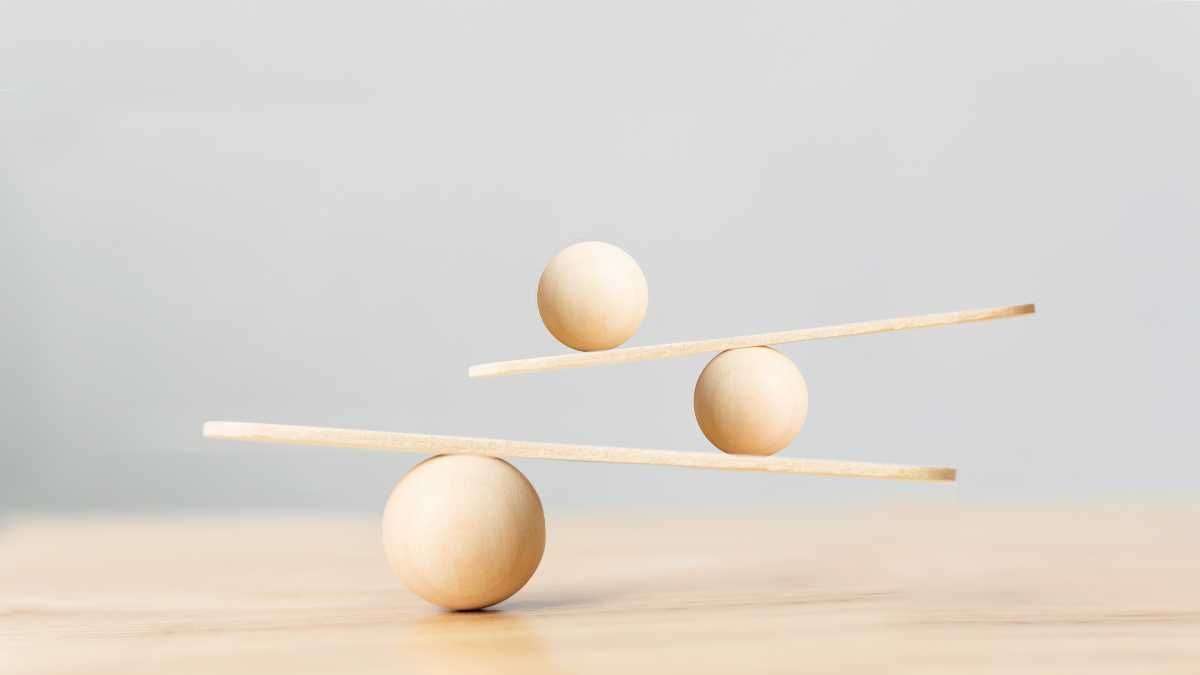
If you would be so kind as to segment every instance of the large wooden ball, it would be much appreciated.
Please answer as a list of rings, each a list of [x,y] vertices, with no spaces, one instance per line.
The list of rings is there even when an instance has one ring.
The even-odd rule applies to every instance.
[[[534,488],[521,472],[505,461],[490,457],[459,455],[439,455],[423,461],[406,474],[392,490],[383,515],[383,543],[389,565],[414,593],[431,603],[453,610],[480,609],[500,602],[519,591],[532,576],[542,557],[545,540],[545,524],[542,506]]]
[[[771,455],[786,447],[803,427],[808,411],[808,395],[806,383],[798,368],[788,357],[769,347],[750,347],[722,352],[712,359],[699,376],[694,393],[694,412],[701,430],[713,445],[725,452],[733,454]]]
[[[648,303],[648,287],[642,270],[629,254],[612,244],[592,241],[574,244],[559,252],[548,264],[540,277],[537,294],[539,312],[546,327],[555,338],[568,347],[582,351],[606,350],[621,345],[636,332],[645,316]]]

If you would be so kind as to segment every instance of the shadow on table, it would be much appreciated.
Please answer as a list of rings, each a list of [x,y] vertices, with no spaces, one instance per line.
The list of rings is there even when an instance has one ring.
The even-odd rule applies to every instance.
[[[484,610],[471,612],[450,612],[434,614],[414,621],[405,632],[400,642],[404,663],[420,673],[453,673],[474,674],[519,673],[531,675],[562,672],[550,660],[545,645],[534,626],[536,620],[500,610]]]

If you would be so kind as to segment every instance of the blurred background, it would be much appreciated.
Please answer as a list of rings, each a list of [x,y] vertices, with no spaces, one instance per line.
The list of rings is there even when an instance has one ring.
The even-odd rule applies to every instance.
[[[784,455],[959,466],[960,482],[946,486],[520,461],[549,508],[721,507],[752,503],[924,500],[1194,499],[1200,462],[1196,421],[1200,208],[1200,5],[616,2],[86,2],[0,2],[0,423],[0,509],[11,511],[293,510],[375,511],[417,456],[203,441],[203,420],[226,419],[710,451],[692,416],[692,387],[707,357],[475,381],[466,378],[468,364],[565,352],[541,326],[534,298],[539,272],[556,251],[581,239],[615,242],[638,260],[650,284],[649,314],[630,346],[1036,301],[1037,316],[992,323],[783,346],[809,380],[809,424]]]

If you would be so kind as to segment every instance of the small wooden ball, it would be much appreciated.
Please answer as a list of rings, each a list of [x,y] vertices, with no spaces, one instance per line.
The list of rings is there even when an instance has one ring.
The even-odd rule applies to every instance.
[[[699,376],[694,391],[694,411],[699,427],[711,443],[727,454],[771,455],[786,447],[804,426],[808,410],[808,395],[806,383],[799,369],[788,357],[769,347],[749,347],[722,352],[710,361]]]
[[[545,326],[554,337],[566,346],[582,351],[606,350],[621,345],[636,332],[645,316],[648,303],[648,286],[642,270],[629,254],[612,244],[592,241],[574,244],[562,250],[548,263],[539,280],[537,298],[539,312]]]
[[[392,490],[383,514],[383,545],[390,567],[414,593],[429,602],[453,610],[479,609],[501,602],[520,590],[534,573],[542,557],[545,540],[544,512],[536,491],[523,474],[506,461],[491,457],[460,455],[438,455],[423,461],[407,473]]]

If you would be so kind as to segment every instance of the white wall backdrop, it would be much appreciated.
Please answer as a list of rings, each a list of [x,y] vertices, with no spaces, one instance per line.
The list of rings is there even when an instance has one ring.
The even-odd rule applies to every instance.
[[[680,449],[710,449],[692,418],[691,391],[705,357],[478,381],[465,378],[469,363],[562,352],[539,322],[533,293],[541,268],[555,251],[579,239],[606,239],[627,249],[648,274],[650,313],[632,345],[1035,301],[1036,318],[782,347],[809,379],[811,417],[787,455],[958,465],[955,487],[520,461],[549,506],[590,508],[882,499],[1194,498],[1200,466],[1196,408],[1200,215],[1200,4],[1098,4],[635,2],[0,2],[0,368],[0,507],[6,510],[291,509],[373,510],[416,457],[208,442],[198,435],[204,419],[235,419]]]

